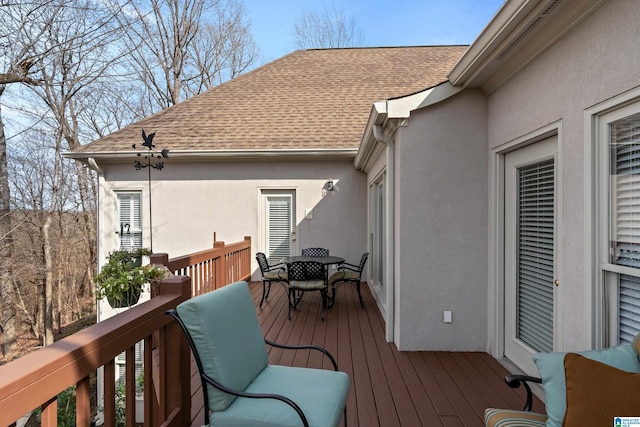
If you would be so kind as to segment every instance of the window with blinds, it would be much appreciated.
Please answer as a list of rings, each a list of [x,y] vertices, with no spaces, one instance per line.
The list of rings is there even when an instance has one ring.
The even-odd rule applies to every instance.
[[[519,168],[518,173],[519,186],[518,203],[518,240],[517,337],[536,351],[553,352],[553,314],[554,248],[554,159],[550,160]]]
[[[611,224],[610,239],[610,260],[611,264],[640,269],[640,113],[609,124],[610,146],[610,178],[611,182],[610,219]],[[619,343],[629,343],[640,330],[640,271],[638,275],[622,274],[617,275],[618,283],[618,293],[617,334]]]
[[[266,202],[267,226],[267,244],[266,253],[271,262],[275,262],[291,255],[292,203],[292,198],[288,196],[267,196]]]
[[[120,242],[119,249],[128,249],[142,248],[142,222],[141,199],[141,192],[117,192],[119,223],[119,232]]]

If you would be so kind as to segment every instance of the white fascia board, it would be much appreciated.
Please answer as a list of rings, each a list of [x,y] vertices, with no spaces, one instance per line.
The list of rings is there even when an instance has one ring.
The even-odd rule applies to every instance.
[[[470,46],[462,57],[452,69],[448,75],[449,81],[455,86],[463,84],[481,68],[485,62],[500,45],[511,31],[516,27],[524,15],[525,17],[538,1],[526,0],[511,0],[504,3],[494,17],[476,39]]]
[[[485,92],[490,93],[546,50],[607,0],[510,0],[505,3],[489,24],[449,73],[448,78],[454,86],[481,87]]]
[[[255,159],[281,157],[281,158],[320,157],[334,158],[339,157],[346,158],[355,157],[358,149],[301,149],[255,150],[171,150],[169,153],[169,159],[188,159],[195,160],[199,159],[216,158],[220,159],[227,158],[232,158]],[[134,159],[139,158],[136,153],[131,153],[115,151],[111,152],[67,152],[62,155],[70,159],[83,160],[90,158],[97,160],[95,161]]]
[[[454,95],[463,89],[460,87],[455,87],[448,81],[439,85],[408,96],[387,101],[387,115],[389,119],[405,119],[410,117],[411,112],[432,105],[436,104]]]

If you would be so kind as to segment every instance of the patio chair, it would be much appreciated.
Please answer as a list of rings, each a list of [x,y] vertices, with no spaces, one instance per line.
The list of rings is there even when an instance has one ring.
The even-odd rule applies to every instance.
[[[346,373],[338,371],[336,361],[329,352],[319,346],[289,346],[274,343],[263,338],[247,282],[237,282],[208,293],[189,299],[166,313],[174,317],[184,333],[191,348],[202,383],[205,424],[209,426],[229,427],[234,426],[269,427],[277,426],[334,427],[338,426],[343,415],[346,423],[346,400],[350,385],[350,378]],[[273,365],[269,365],[266,344],[286,349],[309,349],[322,352],[333,364],[334,370],[329,370]]]
[[[327,284],[325,267],[322,263],[314,261],[296,261],[287,264],[288,284],[289,291],[288,295],[289,299],[289,303],[288,318],[291,319],[291,310],[296,308],[305,292],[312,291],[320,291],[322,302],[322,320],[324,320],[327,307]]]
[[[517,388],[521,385],[525,387],[526,397],[524,408],[520,410],[489,408],[485,409],[485,427],[504,427],[527,426],[536,427],[559,426],[611,425],[614,417],[636,414],[640,404],[640,334],[637,334],[631,343],[600,349],[571,352],[542,352],[533,354],[533,358],[540,377],[535,377],[515,374],[507,376],[505,380],[510,387]],[[528,383],[541,384],[545,397],[545,413],[532,411],[533,405],[533,397],[532,390]]]
[[[335,301],[336,287],[345,282],[352,283],[356,288],[358,293],[360,304],[364,308],[363,300],[361,294],[361,279],[363,270],[369,255],[366,251],[362,256],[359,264],[358,265],[347,263],[346,262],[339,265],[336,272],[332,274],[329,280],[328,285],[332,292],[332,305]]]
[[[286,288],[287,284],[287,275],[284,262],[270,265],[265,254],[259,251],[256,255],[262,277],[263,289],[262,298],[259,306],[262,307],[263,302],[267,300],[271,289],[271,283],[274,282],[282,283]]]
[[[308,248],[302,249],[301,254],[303,256],[329,256],[329,249],[321,248],[313,247],[315,248]]]

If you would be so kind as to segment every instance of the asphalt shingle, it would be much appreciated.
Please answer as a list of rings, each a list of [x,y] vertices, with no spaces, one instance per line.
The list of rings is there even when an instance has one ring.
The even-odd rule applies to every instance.
[[[77,149],[77,153],[90,153],[130,151],[132,143],[141,141],[140,131],[143,127],[147,133],[156,132],[155,144],[171,150],[217,150],[338,149],[354,149],[358,147],[373,102],[410,94],[436,85],[446,80],[446,75],[466,50],[467,46],[422,46],[416,47],[317,49],[296,51],[174,106],[130,125],[101,139]]]

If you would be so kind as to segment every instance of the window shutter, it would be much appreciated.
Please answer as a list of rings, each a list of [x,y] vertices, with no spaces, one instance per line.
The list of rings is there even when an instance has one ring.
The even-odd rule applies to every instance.
[[[120,237],[120,249],[142,248],[142,224],[141,201],[141,192],[134,193],[118,193],[119,216],[122,233]]]
[[[518,338],[537,351],[553,352],[553,291],[554,269],[553,265],[554,253],[554,159],[519,168],[518,243]]]
[[[612,252],[612,263],[634,268],[640,268],[640,113],[610,124],[611,156],[613,199],[611,203],[613,209],[611,213],[613,225]],[[640,331],[640,278],[628,275],[620,275],[619,283],[618,330],[619,343],[627,343],[632,341],[634,336]]]
[[[267,256],[274,261],[285,258],[291,254],[291,242],[290,238],[291,226],[291,197],[272,196],[267,198],[267,222],[268,226],[267,235]]]

